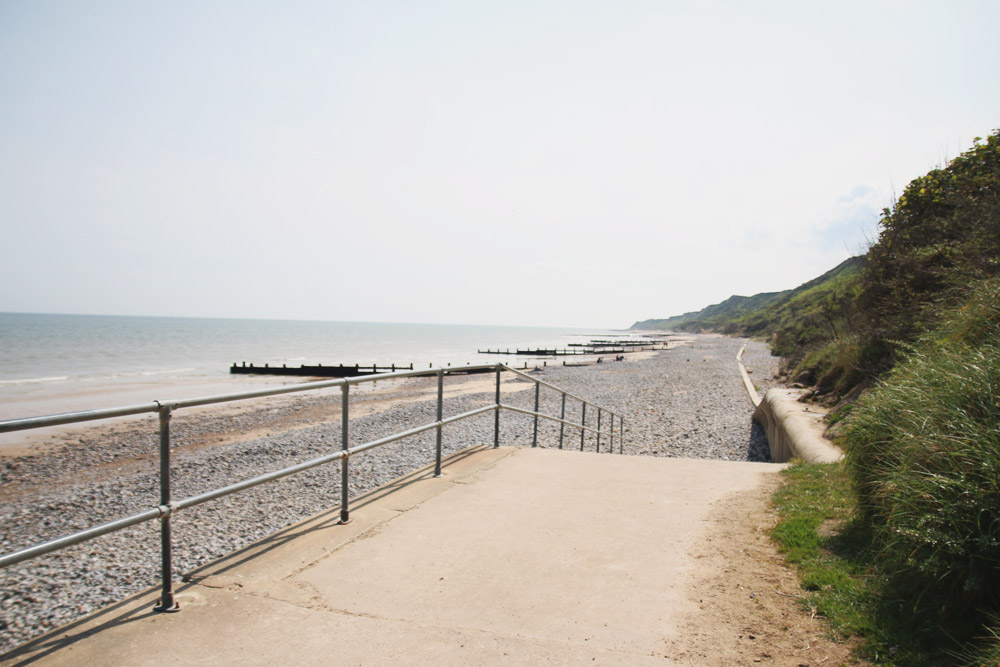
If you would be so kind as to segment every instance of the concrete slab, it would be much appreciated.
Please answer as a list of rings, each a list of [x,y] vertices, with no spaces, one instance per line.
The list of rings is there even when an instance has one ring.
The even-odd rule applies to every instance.
[[[680,615],[692,611],[686,588],[693,564],[690,549],[705,527],[710,506],[725,495],[753,488],[782,465],[623,456],[542,449],[476,448],[451,456],[440,479],[424,469],[353,501],[350,524],[337,524],[338,510],[327,512],[204,569],[178,589],[179,614],[152,614],[153,594],[139,596],[32,643],[0,662],[4,665],[321,664],[465,664],[528,663],[673,664],[664,656]]]

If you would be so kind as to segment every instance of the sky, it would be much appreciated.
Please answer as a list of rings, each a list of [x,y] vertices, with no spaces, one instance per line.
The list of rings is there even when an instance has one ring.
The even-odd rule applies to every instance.
[[[877,237],[879,216],[911,179],[945,163],[1000,126],[1000,2],[970,1],[759,2],[662,0],[305,2],[0,0],[0,311],[624,328],[641,319],[673,316],[739,295],[793,288],[863,251]]]

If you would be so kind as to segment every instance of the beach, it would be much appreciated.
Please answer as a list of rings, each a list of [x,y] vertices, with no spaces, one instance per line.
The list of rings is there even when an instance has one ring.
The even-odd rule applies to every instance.
[[[587,425],[596,425],[595,404],[625,415],[624,454],[746,461],[768,460],[766,438],[751,420],[752,408],[736,366],[735,355],[746,341],[711,335],[693,335],[676,338],[668,350],[626,355],[626,359],[579,367],[541,366],[531,375],[588,400]],[[22,442],[8,442],[0,461],[1,551],[5,553],[153,507],[158,503],[157,426],[155,415],[113,423],[51,431]],[[171,424],[173,497],[184,498],[341,449],[341,391],[336,389],[177,412]],[[159,524],[149,522],[0,571],[0,652],[158,582]],[[173,519],[175,573],[180,578],[217,558],[340,502],[340,465],[331,464],[176,513]],[[350,445],[357,445],[436,420],[436,380],[409,378],[350,388]],[[434,460],[435,436],[432,431],[351,457],[351,496],[387,483]],[[494,403],[495,379],[492,375],[448,376],[445,385],[444,417]],[[443,428],[443,453],[494,442],[492,411]],[[743,359],[760,389],[774,384],[778,362],[761,343],[749,342]],[[533,418],[503,411],[500,438],[502,445],[531,446]],[[503,402],[526,409],[534,407],[534,383],[506,372],[502,386]],[[542,420],[538,428],[539,447],[559,446],[559,425]],[[561,395],[546,388],[540,395],[541,412],[559,415]],[[580,449],[580,431],[566,427],[563,447]],[[580,422],[580,403],[568,401],[565,419]],[[593,452],[597,440],[588,433],[582,446]]]

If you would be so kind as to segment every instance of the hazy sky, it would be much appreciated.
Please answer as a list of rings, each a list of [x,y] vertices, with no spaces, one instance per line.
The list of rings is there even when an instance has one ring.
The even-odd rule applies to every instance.
[[[878,212],[913,178],[945,162],[1000,125],[1000,1],[896,2],[475,1],[335,2],[0,1],[0,311],[624,327],[639,319],[674,315],[737,295],[792,288],[860,252],[877,231]]]

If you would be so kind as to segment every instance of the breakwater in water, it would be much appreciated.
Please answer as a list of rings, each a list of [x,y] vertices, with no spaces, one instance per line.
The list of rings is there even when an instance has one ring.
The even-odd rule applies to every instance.
[[[272,366],[353,366],[359,362],[368,365],[458,366],[510,361],[507,357],[477,354],[484,345],[500,345],[514,349],[562,347],[608,335],[605,330],[494,326],[137,317],[0,313],[0,419],[5,419],[178,397],[163,392],[190,396],[238,390],[223,386],[239,381],[230,374],[231,364],[244,360]],[[533,358],[518,358],[518,365],[535,366]]]

